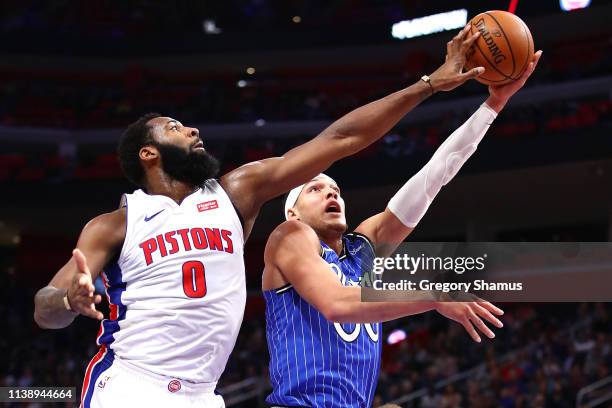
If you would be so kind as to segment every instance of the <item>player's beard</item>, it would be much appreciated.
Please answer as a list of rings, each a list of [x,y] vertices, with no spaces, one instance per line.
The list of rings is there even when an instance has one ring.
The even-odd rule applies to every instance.
[[[185,149],[177,146],[166,144],[157,144],[156,146],[161,155],[161,162],[163,171],[174,179],[180,181],[196,186],[201,185],[206,180],[214,177],[218,174],[220,166],[218,160],[206,151],[185,151]]]

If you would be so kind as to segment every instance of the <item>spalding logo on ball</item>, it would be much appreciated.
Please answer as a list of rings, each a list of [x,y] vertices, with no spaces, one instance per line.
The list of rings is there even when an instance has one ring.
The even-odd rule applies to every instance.
[[[506,11],[494,10],[479,14],[470,20],[470,33],[480,32],[480,36],[468,54],[465,69],[468,70],[480,66],[485,67],[485,73],[476,78],[480,82],[486,85],[502,85],[518,79],[521,77],[533,57],[534,49],[533,39],[529,29],[519,17]]]

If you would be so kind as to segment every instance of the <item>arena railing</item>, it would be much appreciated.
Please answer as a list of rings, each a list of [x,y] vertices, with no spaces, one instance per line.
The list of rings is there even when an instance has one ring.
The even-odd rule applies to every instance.
[[[576,399],[576,408],[593,408],[601,406],[606,402],[612,401],[612,375],[611,375],[584,387],[579,390]],[[609,404],[605,406],[610,406]]]

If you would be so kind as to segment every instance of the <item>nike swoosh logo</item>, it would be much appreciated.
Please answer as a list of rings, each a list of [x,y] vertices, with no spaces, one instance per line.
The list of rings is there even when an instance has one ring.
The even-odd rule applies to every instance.
[[[158,212],[150,216],[145,216],[144,221],[147,222],[149,221],[158,215],[162,212],[166,210],[164,209],[163,209]]]

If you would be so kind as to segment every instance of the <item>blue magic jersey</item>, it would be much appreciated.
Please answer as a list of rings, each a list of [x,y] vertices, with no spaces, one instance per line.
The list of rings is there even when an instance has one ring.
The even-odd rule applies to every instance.
[[[371,407],[380,367],[381,345],[379,338],[382,324],[340,324],[329,321],[315,308],[302,298],[291,285],[274,290],[264,291],[266,306],[267,339],[270,356],[269,372],[273,390],[266,400],[269,404],[294,407]],[[344,249],[340,257],[322,241],[322,256],[330,267],[330,273],[334,273],[344,286],[358,285],[363,273],[370,270],[375,255],[371,244],[366,237],[353,233],[343,236]]]

